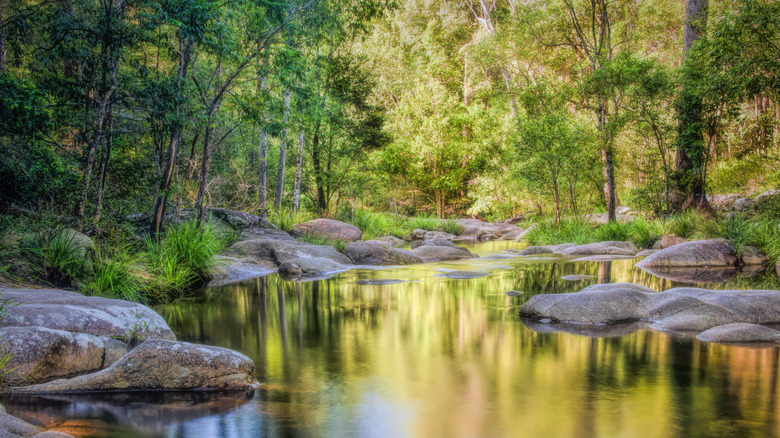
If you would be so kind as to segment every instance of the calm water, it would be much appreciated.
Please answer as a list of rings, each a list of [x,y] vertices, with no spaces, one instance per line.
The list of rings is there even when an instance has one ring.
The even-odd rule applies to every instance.
[[[555,326],[530,324],[533,330],[517,317],[517,308],[533,294],[576,291],[595,282],[635,282],[661,290],[680,284],[636,270],[632,260],[605,262],[567,262],[562,259],[479,259],[460,262],[428,264],[401,268],[350,271],[326,280],[287,283],[275,275],[207,290],[198,300],[157,307],[181,340],[232,348],[252,357],[261,386],[254,394],[175,394],[139,397],[126,395],[7,400],[9,411],[75,432],[96,435],[194,437],[672,437],[761,437],[780,436],[778,349],[716,345],[636,326],[622,326],[605,338],[553,331]],[[741,277],[724,284],[701,285],[713,288],[778,288],[776,277]],[[479,279],[457,280],[440,276],[448,270],[481,270],[491,274]],[[517,244],[498,242],[471,247],[484,256]],[[402,279],[391,285],[357,285],[359,279]],[[595,276],[587,280],[567,281],[559,277],[574,274]],[[518,296],[508,297],[506,291],[522,291]]]

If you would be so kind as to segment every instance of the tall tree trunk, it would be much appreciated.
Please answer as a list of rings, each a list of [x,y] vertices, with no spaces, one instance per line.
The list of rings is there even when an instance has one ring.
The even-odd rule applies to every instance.
[[[0,0],[0,72],[7,72],[6,61],[6,37],[3,28],[2,24],[4,15],[3,16],[3,11],[6,1],[4,0]]]
[[[281,208],[281,204],[283,192],[284,175],[286,156],[286,141],[288,133],[288,126],[290,107],[290,90],[286,89],[284,92],[284,106],[283,127],[282,136],[280,142],[280,149],[276,189],[274,202],[274,206],[277,211]]]
[[[109,113],[107,124],[107,135],[104,143],[98,175],[97,195],[96,199],[95,212],[93,218],[96,223],[100,218],[102,203],[107,177],[107,169],[110,159],[113,140],[112,138],[112,134],[114,122],[113,111],[113,103]]]
[[[302,158],[304,142],[304,131],[302,127],[300,130],[297,154],[296,161],[296,171],[294,184],[293,203],[293,211],[296,212],[299,210],[300,202],[300,193],[302,174]]]
[[[704,125],[702,117],[702,98],[695,90],[695,84],[699,79],[695,73],[683,75],[683,86],[676,104],[678,116],[678,127],[677,148],[675,160],[676,169],[674,178],[676,192],[673,209],[678,210],[690,206],[699,206],[706,204],[704,170],[705,164]],[[685,11],[685,22],[683,46],[683,56],[687,60],[688,54],[694,44],[706,31],[708,0],[686,0]]]
[[[317,192],[317,196],[318,208],[320,213],[327,211],[328,207],[327,199],[325,193],[320,153],[320,135],[319,137],[320,122],[317,121],[314,128],[312,148],[312,164],[315,175],[315,181]]]
[[[197,213],[197,221],[199,226],[202,221],[204,210],[204,201],[207,182],[213,150],[211,143],[211,139],[214,131],[214,115],[217,111],[216,106],[208,113],[206,127],[204,131],[203,144],[203,155],[201,159],[201,165],[198,183],[198,189],[195,202],[195,209]]]
[[[260,126],[260,147],[258,171],[258,202],[259,200],[258,214],[261,218],[265,218],[267,214],[267,157],[268,135],[264,126]],[[262,75],[258,84],[258,91],[263,91],[267,89],[267,76]]]
[[[164,219],[168,196],[167,191],[171,184],[179,154],[179,148],[182,135],[182,129],[178,121],[171,127],[171,134],[166,155],[166,164],[163,170],[157,198],[152,218],[151,229],[152,233],[156,234],[160,232]],[[184,83],[189,65],[194,44],[194,41],[188,39],[180,38],[179,45],[180,54],[177,85],[180,90]],[[180,117],[180,109],[176,107],[176,114]]]

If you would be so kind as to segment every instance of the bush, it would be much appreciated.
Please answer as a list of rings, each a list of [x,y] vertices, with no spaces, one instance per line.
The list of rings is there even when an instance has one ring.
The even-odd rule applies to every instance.
[[[452,220],[441,220],[441,226],[442,230],[446,232],[451,234],[458,235],[462,234],[465,230],[463,226],[459,225],[456,221]]]
[[[668,223],[668,228],[670,232],[681,238],[691,238],[701,226],[704,221],[702,216],[697,210],[688,210],[686,212],[673,216]]]
[[[652,248],[655,243],[660,240],[664,233],[664,223],[659,220],[649,221],[640,216],[631,223],[631,241],[640,248]]]
[[[571,218],[567,219],[562,219],[559,224],[552,220],[541,221],[525,235],[525,240],[532,245],[550,245],[564,243],[586,244],[594,241],[594,233],[593,226],[586,220],[582,218]]]
[[[112,257],[99,249],[95,250],[92,257],[92,277],[85,287],[83,292],[89,295],[121,299],[139,302],[146,301],[142,288],[142,284],[134,274],[134,261],[124,247],[120,253]]]
[[[704,235],[709,238],[723,238],[730,241],[733,244],[738,255],[740,255],[744,246],[749,245],[753,240],[755,232],[755,224],[749,221],[744,213],[735,213],[737,214],[728,215],[718,220],[712,220],[703,223],[702,230]]]
[[[771,267],[775,265],[780,258],[780,221],[768,219],[765,219],[755,224],[750,244],[756,247],[766,254],[768,261],[768,266]]]

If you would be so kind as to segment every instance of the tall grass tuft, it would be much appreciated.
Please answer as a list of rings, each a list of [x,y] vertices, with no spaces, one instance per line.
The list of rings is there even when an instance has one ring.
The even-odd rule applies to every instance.
[[[681,238],[691,238],[700,228],[704,222],[703,216],[696,210],[692,209],[683,213],[673,216],[668,223],[668,227],[670,232]]]
[[[628,223],[623,223],[615,221],[598,226],[594,232],[594,237],[596,241],[627,241],[631,239],[632,233],[631,225]]]
[[[748,220],[744,213],[735,213],[724,217],[718,220],[713,220],[702,223],[702,231],[705,237],[714,238],[723,238],[730,241],[733,244],[738,255],[741,255],[742,249],[753,241],[756,230],[755,224]]]
[[[439,230],[441,221],[434,215],[422,215],[409,219],[408,226],[411,229],[422,229],[428,231],[435,231]]]
[[[296,212],[289,208],[285,207],[282,207],[277,210],[269,210],[267,219],[279,229],[283,231],[289,231],[292,227],[298,223],[304,222],[309,219],[306,215],[300,212]]]
[[[465,230],[465,228],[457,223],[456,221],[452,220],[442,220],[440,224],[443,231],[454,235],[458,235],[462,234]]]
[[[637,216],[631,224],[631,241],[640,248],[652,248],[655,243],[662,238],[664,231],[664,223],[659,220],[651,221],[647,220],[641,216]]]
[[[525,240],[532,245],[551,245],[563,243],[569,243],[584,244],[594,242],[594,232],[593,227],[589,222],[582,218],[570,218],[568,219],[562,219],[559,224],[552,220],[541,221],[525,235]]]
[[[23,243],[23,253],[38,272],[41,280],[58,287],[72,287],[77,285],[85,276],[87,269],[87,261],[86,256],[87,244],[81,240],[75,231],[66,229],[50,229],[40,231],[27,238]]]
[[[344,239],[335,239],[313,233],[306,233],[295,240],[316,245],[328,245],[333,246],[336,250],[344,252],[343,251],[348,243]]]
[[[121,299],[138,302],[145,302],[146,298],[143,291],[141,282],[134,274],[135,268],[133,259],[124,247],[120,249],[113,257],[108,255],[105,251],[96,248],[92,256],[92,277],[84,288],[84,292],[89,295]]]
[[[204,222],[200,228],[194,220],[169,228],[164,238],[157,243],[149,238],[146,242],[149,267],[152,278],[150,282],[150,290],[151,298],[156,301],[165,301],[183,293],[194,285],[210,278],[210,271],[217,263],[216,255],[218,251],[224,247],[224,242],[217,236],[213,227],[208,222]]]
[[[768,259],[768,266],[772,268],[780,259],[780,220],[765,219],[756,223],[750,244],[764,252]]]

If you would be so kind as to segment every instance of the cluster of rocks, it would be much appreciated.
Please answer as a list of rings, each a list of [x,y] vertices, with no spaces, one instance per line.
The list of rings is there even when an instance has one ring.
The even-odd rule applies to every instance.
[[[578,293],[536,295],[522,305],[519,311],[520,316],[537,322],[558,323],[553,329],[567,331],[582,332],[582,324],[598,326],[630,322],[632,331],[645,326],[660,330],[698,334],[698,338],[705,341],[746,343],[751,342],[780,342],[780,332],[769,326],[780,324],[780,291],[758,290],[736,290],[716,291],[694,288],[674,288],[660,293],[643,286],[627,283],[589,285]]]
[[[254,375],[254,364],[251,359],[237,352],[223,348],[179,342],[162,317],[146,306],[125,301],[98,297],[89,297],[73,292],[58,290],[0,289],[4,312],[0,326],[0,352],[9,359],[4,368],[4,382],[9,388],[5,391],[15,394],[77,393],[98,391],[173,390],[252,390],[259,384]],[[44,435],[38,428],[2,413],[0,417],[0,432],[5,431],[8,436],[66,436],[48,432]]]
[[[743,196],[739,194],[733,194],[713,195],[708,197],[709,204],[716,210],[728,212],[746,212],[751,210],[765,202],[773,199],[780,195],[780,189],[773,189],[764,192],[752,198]]]

